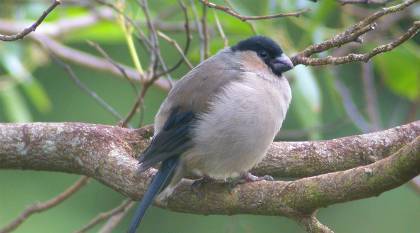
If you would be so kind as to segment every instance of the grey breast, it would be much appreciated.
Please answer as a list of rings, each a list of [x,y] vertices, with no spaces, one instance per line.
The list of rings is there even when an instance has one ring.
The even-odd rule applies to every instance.
[[[203,62],[194,68],[175,84],[162,104],[155,118],[155,134],[161,129],[173,109],[178,108],[182,111],[191,111],[198,114],[208,111],[210,100],[225,86],[231,82],[239,79],[242,71],[240,64],[233,59],[231,50],[228,48],[221,51],[212,57]]]

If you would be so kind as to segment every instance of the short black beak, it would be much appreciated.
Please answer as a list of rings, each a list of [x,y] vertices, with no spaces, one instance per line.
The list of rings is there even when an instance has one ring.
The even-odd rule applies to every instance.
[[[282,55],[273,59],[271,63],[272,65],[272,69],[275,74],[280,75],[284,72],[288,71],[294,67],[292,62],[289,57],[288,57],[284,54],[282,54]]]

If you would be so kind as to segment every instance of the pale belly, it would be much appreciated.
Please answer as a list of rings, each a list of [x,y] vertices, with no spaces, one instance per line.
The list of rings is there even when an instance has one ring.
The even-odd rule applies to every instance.
[[[226,94],[215,100],[213,107],[210,112],[200,116],[201,119],[196,127],[193,139],[195,146],[182,157],[182,163],[188,172],[200,176],[208,176],[215,179],[224,179],[238,176],[248,171],[263,159],[270,145],[281,126],[291,98],[285,99],[278,90],[271,87],[265,87],[259,83],[258,86],[252,85],[233,83],[230,90],[225,91]],[[258,90],[257,88],[273,88],[267,90]]]

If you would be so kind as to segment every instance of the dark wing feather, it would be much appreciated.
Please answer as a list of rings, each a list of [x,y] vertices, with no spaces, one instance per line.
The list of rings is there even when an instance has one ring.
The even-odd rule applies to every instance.
[[[144,171],[158,163],[163,161],[171,157],[180,155],[187,150],[192,146],[191,134],[191,130],[195,117],[194,113],[190,111],[186,112],[181,111],[177,107],[171,114],[168,118],[164,126],[160,132],[154,137],[150,145],[143,153],[138,160],[141,164],[140,170]]]

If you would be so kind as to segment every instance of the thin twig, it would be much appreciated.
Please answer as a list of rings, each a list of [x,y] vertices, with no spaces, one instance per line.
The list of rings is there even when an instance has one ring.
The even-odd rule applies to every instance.
[[[354,124],[361,132],[366,133],[371,131],[371,127],[370,124],[366,121],[365,117],[359,112],[353,100],[350,92],[346,86],[338,79],[335,79],[334,81],[336,89],[341,96],[344,108],[348,116]]]
[[[75,233],[84,233],[86,232],[97,225],[113,216],[114,216],[122,212],[123,212],[131,207],[133,203],[130,199],[125,199],[121,204],[114,208],[108,211],[100,213],[95,217],[87,224],[84,226],[79,230],[75,231]]]
[[[369,4],[384,5],[393,0],[339,0],[339,1],[342,5],[351,4]]]
[[[141,29],[141,27],[138,27],[134,21],[128,16],[125,13],[125,12],[118,7],[111,3],[104,0],[94,0],[98,3],[102,5],[106,6],[110,8],[117,13],[123,17],[135,30],[138,34],[138,37],[140,40],[146,47],[148,49],[152,47],[151,43],[148,39],[144,32]]]
[[[173,39],[164,33],[160,31],[158,31],[158,36],[165,40],[174,46],[181,56],[181,61],[184,61],[186,65],[187,64],[190,69],[194,68],[193,67],[192,63],[191,63],[184,53],[184,52],[178,43]]]
[[[209,35],[207,21],[207,8],[203,3],[202,12],[201,22],[202,26],[204,39],[203,41],[204,59],[207,59],[209,56]]]
[[[118,226],[119,223],[124,219],[125,215],[127,215],[134,204],[136,202],[131,201],[130,202],[126,208],[114,215],[109,218],[107,222],[103,225],[101,229],[99,229],[98,233],[110,233],[114,232],[113,229]]]
[[[335,65],[348,63],[358,61],[367,62],[373,57],[381,53],[387,52],[392,50],[397,47],[404,42],[410,39],[419,32],[420,28],[420,21],[415,21],[411,27],[407,30],[408,31],[393,41],[389,43],[376,47],[369,52],[360,54],[351,53],[345,56],[338,57],[328,56],[324,58],[315,58],[300,56],[296,56],[292,59],[294,64],[300,64],[316,66],[331,64]]]
[[[62,61],[56,56],[51,51],[50,55],[56,63],[62,67],[68,74],[69,78],[83,91],[89,95],[91,97],[101,106],[107,111],[113,115],[117,120],[119,120],[123,119],[122,115],[120,114],[110,105],[95,92],[88,87],[82,83],[73,70],[70,65],[67,64]]]
[[[185,51],[181,51],[181,56],[182,56],[179,60],[172,68],[165,70],[161,73],[157,74],[154,75],[158,77],[159,77],[175,70],[181,65],[184,60],[191,70],[193,68],[192,64],[188,61],[187,55],[191,42],[192,36],[190,31],[190,27],[188,14],[187,9],[183,1],[181,0],[182,1],[178,1],[180,6],[184,13],[185,22],[184,25],[185,29],[186,39],[184,50]],[[174,42],[176,43],[175,39]]]
[[[222,26],[219,19],[217,12],[214,9],[213,12],[215,20],[216,25],[219,33],[224,43],[224,48],[228,47],[229,45],[228,39],[225,34]]]
[[[313,214],[308,216],[302,215],[304,216],[299,216],[295,218],[294,218],[299,224],[303,226],[308,233],[334,233],[332,230],[323,224],[316,218],[315,213]]]
[[[375,29],[376,25],[375,21],[385,15],[401,11],[420,0],[407,0],[407,1],[390,7],[384,8],[367,17],[350,27],[345,31],[337,35],[332,38],[321,43],[312,45],[303,50],[303,51],[292,57],[294,65],[300,64],[318,66],[316,65],[337,64],[342,64],[357,61],[362,61],[367,62],[372,57],[383,52],[389,51],[396,47],[416,34],[420,28],[418,21],[414,23],[412,27],[404,34],[396,40],[391,43],[377,47],[369,53],[363,54],[350,54],[346,56],[336,57],[329,56],[325,58],[310,58],[311,55],[325,51],[335,47],[339,47],[350,42],[361,42],[360,36],[370,31]]]
[[[7,225],[4,228],[0,229],[0,233],[6,233],[11,232],[19,226],[33,214],[42,212],[52,208],[63,202],[79,190],[88,183],[90,177],[83,176],[72,185],[66,189],[66,190],[55,197],[47,201],[40,203],[36,203],[32,205],[27,208],[15,219]]]
[[[379,105],[377,101],[377,93],[375,88],[374,79],[373,66],[371,62],[366,63],[362,64],[362,80],[366,105],[367,113],[370,122],[371,128],[371,130],[375,131],[381,129],[381,122],[379,109]]]
[[[133,80],[129,78],[125,69],[117,62],[112,59],[100,45],[96,43],[91,41],[87,41],[89,45],[96,49],[107,61],[113,65],[130,84],[136,94],[138,91],[137,87],[133,81]]]
[[[207,0],[200,0],[203,4],[210,8],[212,8],[223,11],[228,14],[233,16],[243,21],[252,20],[260,20],[277,18],[293,16],[298,17],[307,12],[311,10],[307,9],[306,9],[295,12],[287,13],[280,13],[271,15],[257,16],[245,16],[241,15],[231,8],[224,6],[217,5],[214,3],[210,2]]]
[[[204,48],[204,34],[203,30],[202,25],[200,22],[200,20],[197,9],[195,4],[195,0],[190,0],[191,8],[192,11],[194,16],[194,20],[197,30],[200,42],[200,62],[202,62],[203,61],[205,56],[204,53],[205,53]]]
[[[13,41],[17,40],[22,39],[27,35],[32,32],[36,30],[36,29],[43,21],[57,6],[61,4],[61,1],[59,0],[54,0],[52,4],[48,7],[36,21],[36,22],[31,25],[20,32],[16,34],[12,35],[4,35],[0,34],[0,40],[3,41]]]
[[[141,84],[143,84],[141,92],[138,96],[136,101],[127,116],[120,124],[121,126],[125,127],[140,107],[140,117],[139,126],[141,126],[143,121],[144,113],[144,107],[143,105],[144,99],[149,87],[160,77],[155,76],[157,68],[159,61],[158,56],[159,58],[160,52],[159,43],[156,30],[152,22],[147,1],[148,0],[140,0],[136,1],[140,6],[145,14],[146,20],[151,37],[152,50],[151,51],[151,58],[148,75],[150,78]]]
[[[254,21],[245,21],[245,23],[247,23],[252,31],[254,35],[258,35],[257,29],[254,23]],[[229,0],[224,0],[224,3],[234,11],[237,12],[234,9],[236,8],[233,3]]]

